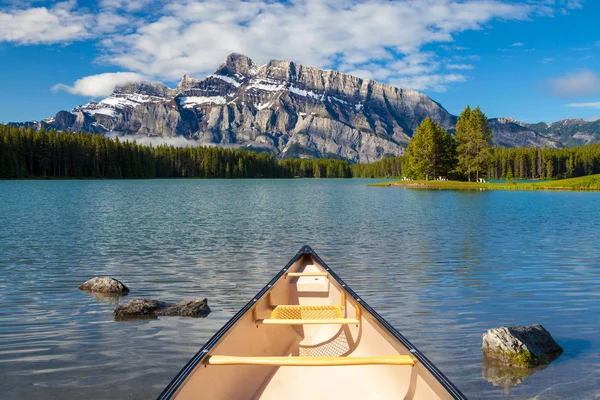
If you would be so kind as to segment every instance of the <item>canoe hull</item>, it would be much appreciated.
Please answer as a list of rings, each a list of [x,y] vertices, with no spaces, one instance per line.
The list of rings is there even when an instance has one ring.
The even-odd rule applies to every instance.
[[[158,399],[289,399],[373,398],[384,399],[461,399],[465,398],[430,361],[367,304],[328,267],[310,247],[304,246],[290,262],[199,351],[162,393]],[[275,311],[278,305],[286,305],[285,313]],[[222,361],[217,365],[210,362],[212,356]],[[300,323],[311,320],[316,323]],[[261,364],[260,359],[270,362]],[[319,319],[327,323],[318,323]]]

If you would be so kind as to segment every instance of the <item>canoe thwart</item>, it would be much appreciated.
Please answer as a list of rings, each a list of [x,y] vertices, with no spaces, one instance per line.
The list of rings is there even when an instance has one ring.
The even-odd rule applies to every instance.
[[[287,271],[286,276],[291,277],[328,277],[330,273],[322,272],[288,272]]]
[[[228,356],[213,355],[206,358],[203,362],[206,365],[259,365],[282,366],[347,366],[370,365],[398,365],[413,366],[415,362],[411,357],[406,355],[390,356],[358,357],[309,357],[297,356],[293,357],[269,356],[250,357]]]
[[[354,324],[357,325],[361,322],[359,320],[355,319],[337,318],[339,319],[257,319],[254,324],[261,325],[326,325],[331,324],[346,325],[350,325]]]

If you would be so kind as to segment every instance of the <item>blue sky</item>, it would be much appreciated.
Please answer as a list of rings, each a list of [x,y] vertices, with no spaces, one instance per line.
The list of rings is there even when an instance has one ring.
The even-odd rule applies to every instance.
[[[541,0],[519,1],[479,0],[291,0],[280,2],[269,0],[176,0],[165,3],[152,0],[40,1],[0,0],[0,122],[42,119],[94,99],[105,97],[116,84],[144,79],[163,82],[173,87],[184,73],[197,77],[207,76],[232,52],[244,53],[262,64],[271,59],[287,59],[314,66],[333,69],[424,92],[457,115],[466,104],[479,105],[489,117],[510,116],[526,122],[553,121],[569,117],[590,119],[600,116],[600,29],[597,24],[600,2],[589,0]]]

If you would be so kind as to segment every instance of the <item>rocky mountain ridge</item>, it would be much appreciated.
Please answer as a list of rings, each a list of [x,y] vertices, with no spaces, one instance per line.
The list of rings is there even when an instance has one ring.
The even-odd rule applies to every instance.
[[[552,140],[556,141],[567,147],[576,146],[600,142],[600,120],[587,121],[579,118],[570,118],[551,123],[523,124],[528,128],[536,131]]]
[[[454,129],[457,117],[450,114],[439,104],[420,92],[403,89],[329,70],[324,70],[287,61],[273,60],[261,67],[244,55],[231,54],[215,73],[203,79],[195,79],[185,75],[174,90],[160,83],[141,82],[117,87],[110,96],[98,102],[93,101],[68,111],[60,111],[55,116],[40,122],[24,124],[63,130],[83,130],[103,134],[114,132],[124,135],[137,135],[167,137],[181,136],[202,144],[253,148],[274,152],[278,158],[295,157],[333,157],[361,163],[376,161],[385,156],[403,154],[410,139],[419,123],[428,116],[437,121],[446,129]],[[558,135],[550,128],[541,129],[537,124],[525,124],[510,118],[490,119],[495,144],[500,146],[561,147],[564,136]],[[599,140],[591,135],[589,141]]]

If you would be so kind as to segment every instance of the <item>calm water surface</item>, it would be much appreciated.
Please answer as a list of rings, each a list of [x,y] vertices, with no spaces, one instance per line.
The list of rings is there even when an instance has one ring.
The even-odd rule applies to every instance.
[[[598,398],[600,389],[600,193],[436,191],[365,187],[366,180],[156,180],[148,181],[0,181],[0,391],[3,399],[112,399],[144,399],[156,397],[190,357],[290,259],[303,244],[310,244],[357,292],[421,350],[470,398]],[[542,323],[566,350],[558,360],[509,389],[491,384],[484,376],[498,383],[504,373],[482,368],[481,335],[486,329],[500,325]],[[124,281],[133,291],[121,301],[140,296],[172,301],[208,297],[213,312],[204,320],[175,317],[116,323],[111,315],[115,302],[80,292],[76,286],[95,275],[109,275]]]

